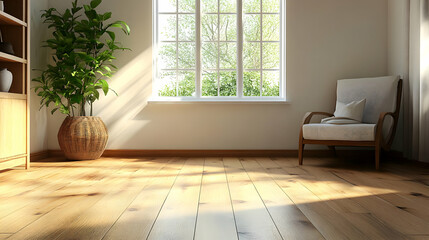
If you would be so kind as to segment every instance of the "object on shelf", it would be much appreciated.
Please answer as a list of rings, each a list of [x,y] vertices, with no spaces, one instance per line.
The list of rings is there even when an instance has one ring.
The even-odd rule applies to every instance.
[[[4,1],[0,1],[0,11],[4,11]]]
[[[0,51],[8,54],[14,55],[14,52],[12,44],[8,42],[3,42],[3,39],[1,31],[0,32]]]
[[[3,69],[0,69],[0,92],[9,92],[10,89],[12,84],[13,78],[13,74],[5,68],[1,68]]]

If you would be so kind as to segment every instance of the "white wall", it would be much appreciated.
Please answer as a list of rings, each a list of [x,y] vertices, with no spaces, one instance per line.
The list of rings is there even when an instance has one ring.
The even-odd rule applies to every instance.
[[[420,6],[420,0],[410,0],[410,43],[409,52],[410,56],[409,67],[408,100],[407,107],[408,111],[407,118],[408,123],[407,127],[409,148],[407,156],[412,159],[419,159],[419,119],[420,97],[420,41],[421,37],[420,30],[421,13]]]
[[[388,0],[388,37],[387,41],[388,47],[388,75],[400,75],[404,81],[403,83],[404,93],[402,97],[402,104],[398,127],[393,145],[394,150],[403,151],[407,154],[408,152],[410,141],[407,140],[409,136],[404,128],[404,124],[409,125],[408,119],[403,117],[408,115],[408,108],[404,108],[404,106],[408,106],[409,98],[409,77],[409,42],[410,4],[409,0]]]
[[[419,82],[420,86],[419,97],[420,102],[419,107],[419,130],[419,159],[420,161],[429,162],[429,96],[429,0],[421,0],[420,3],[420,70],[420,77]]]
[[[30,69],[41,69],[45,67],[47,60],[47,53],[46,49],[40,47],[43,40],[46,40],[46,26],[42,25],[40,15],[41,17],[41,10],[48,9],[48,0],[30,0],[31,10],[31,22],[30,20],[31,30],[30,36],[31,42],[31,53]],[[43,151],[48,149],[47,138],[47,114],[46,109],[39,110],[39,98],[31,89],[30,98],[31,102],[30,109],[30,131],[30,149],[31,153]],[[30,77],[32,79],[39,76],[39,72],[31,70]]]
[[[131,26],[132,36],[119,39],[134,51],[119,54],[117,65],[121,67],[110,84],[119,93],[119,97],[112,95],[102,99],[96,106],[96,113],[102,117],[107,124],[110,135],[108,149],[297,149],[299,126],[305,112],[318,110],[323,111],[332,111],[334,107],[336,80],[343,78],[365,77],[386,75],[388,67],[387,53],[387,0],[288,0],[287,7],[287,93],[289,104],[146,104],[151,92],[152,74],[151,70],[152,14],[151,0],[130,0],[124,1],[104,0],[101,6],[102,10],[113,11],[114,18],[124,20]],[[64,116],[58,115],[48,117],[48,149],[58,149],[56,134]],[[70,5],[70,0],[49,0],[52,6],[63,8]],[[37,47],[37,42],[33,41],[33,48]]]

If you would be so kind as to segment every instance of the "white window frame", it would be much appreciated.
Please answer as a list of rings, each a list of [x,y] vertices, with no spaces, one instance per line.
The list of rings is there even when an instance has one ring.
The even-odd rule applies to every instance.
[[[243,96],[243,75],[244,71],[243,64],[243,47],[244,43],[243,24],[242,0],[237,0],[237,14],[237,69],[233,69],[237,74],[237,96],[201,96],[202,73],[201,50],[201,16],[203,15],[201,11],[201,0],[195,0],[196,4],[195,12],[196,32],[196,37],[195,41],[196,47],[196,64],[195,68],[196,74],[195,84],[196,92],[196,96],[188,97],[159,97],[156,87],[156,81],[158,81],[158,69],[157,65],[158,57],[159,30],[158,25],[158,0],[152,0],[153,16],[152,34],[153,36],[153,58],[152,66],[153,76],[152,87],[152,97],[147,101],[151,103],[188,103],[195,102],[212,103],[221,102],[244,103],[288,103],[286,96],[286,0],[280,0],[280,69],[275,71],[279,71],[280,75],[279,84],[279,96]],[[262,13],[262,0],[261,3],[261,12],[251,14],[261,14],[261,40],[256,42],[261,43],[260,46],[262,48],[263,43],[272,41],[262,41],[262,21],[263,15],[268,13]],[[262,50],[261,55],[260,69],[253,69],[260,72],[271,70],[263,69],[262,56]],[[178,33],[177,28],[178,24],[176,27],[176,41],[181,42],[187,41],[178,41],[177,37]],[[177,9],[175,15],[176,13],[177,19],[180,14]],[[170,69],[173,71],[179,71],[182,69]],[[263,79],[261,75],[261,87]]]

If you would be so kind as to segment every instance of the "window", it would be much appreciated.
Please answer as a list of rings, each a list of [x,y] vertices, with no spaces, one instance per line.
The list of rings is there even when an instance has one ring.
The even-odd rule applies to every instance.
[[[285,100],[285,39],[284,0],[154,0],[154,43],[155,47],[154,58],[154,96],[158,98],[166,98],[178,100],[238,100],[242,101],[267,99],[274,100]]]

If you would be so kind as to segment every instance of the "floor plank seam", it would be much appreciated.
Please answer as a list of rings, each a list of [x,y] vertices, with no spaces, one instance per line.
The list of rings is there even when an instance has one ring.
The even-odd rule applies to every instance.
[[[258,160],[258,163],[268,174],[270,177],[276,184],[284,193],[294,204],[305,217],[311,222],[311,221],[308,215],[305,214],[300,207],[300,204],[297,204],[285,191],[274,177],[268,172],[267,171],[267,169],[260,164]],[[321,235],[325,239],[330,239],[325,235],[322,233],[324,232],[320,230],[320,226],[319,228],[315,225],[312,223],[313,225],[316,229]],[[283,168],[275,162],[277,161],[272,160],[278,167]]]
[[[200,184],[199,194],[198,199],[197,207],[196,216],[194,227],[193,239],[195,240],[196,231],[197,227],[198,217],[200,205],[201,196],[201,192],[203,180],[205,171],[206,163],[206,158],[204,158],[203,168],[202,173]]]
[[[280,236],[283,240],[284,240],[284,238],[281,233],[276,223],[273,218],[271,213],[267,207],[266,204],[257,188],[253,180],[250,176],[247,170],[243,165],[242,162],[244,160],[240,159],[239,161],[241,165],[249,179],[252,183],[253,186],[265,208],[265,209],[269,215]]]
[[[146,185],[136,193],[134,197],[127,206],[124,210],[113,223],[105,233],[101,239],[101,240],[105,239],[106,236],[112,228],[123,215],[127,210],[133,203],[142,191],[144,191],[146,188],[148,186],[153,182],[155,178],[151,178],[151,180],[146,183]],[[172,161],[170,159],[168,162],[164,163],[164,164],[161,168],[157,170],[156,175],[158,175],[161,171],[163,169],[169,165]]]
[[[229,180],[227,176],[227,174],[225,166],[224,158],[222,158],[222,163],[226,180],[228,190],[230,201],[231,206],[234,220],[235,226],[236,231],[237,239],[241,239],[239,237],[239,234],[237,224],[235,213],[234,207],[231,194]]]
[[[154,221],[153,222],[151,227],[146,237],[146,240],[148,240],[150,235],[157,220],[160,214],[169,195],[175,184],[178,177],[182,171],[183,168],[188,160],[187,158],[186,161],[184,161],[180,169],[175,177],[175,178],[164,200],[162,204]]]

